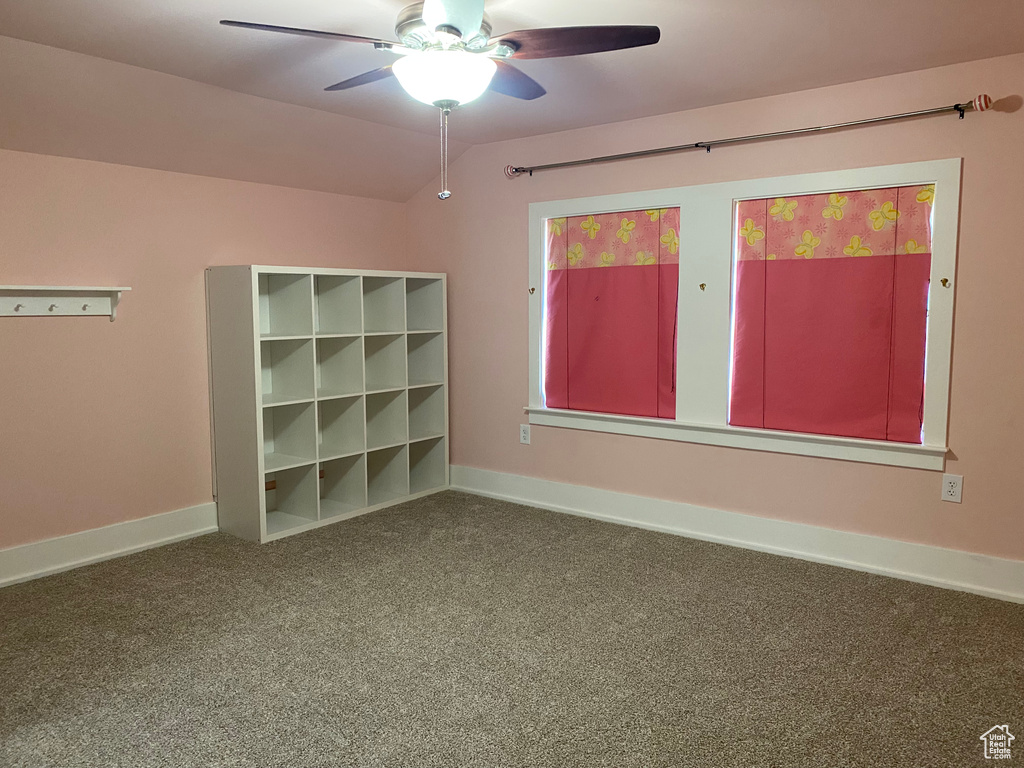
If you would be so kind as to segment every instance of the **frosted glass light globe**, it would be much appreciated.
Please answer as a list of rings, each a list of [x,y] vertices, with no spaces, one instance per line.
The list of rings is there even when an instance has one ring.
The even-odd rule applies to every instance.
[[[436,105],[440,102],[454,102],[458,104],[465,104],[479,97],[487,88],[496,70],[496,63],[488,57],[459,50],[448,50],[438,49],[411,53],[397,60],[392,66],[392,70],[402,86],[413,98],[430,105]]]

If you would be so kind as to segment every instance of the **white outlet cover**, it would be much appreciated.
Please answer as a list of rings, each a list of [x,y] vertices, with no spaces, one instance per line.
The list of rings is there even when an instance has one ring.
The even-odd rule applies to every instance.
[[[952,474],[944,474],[942,481],[942,500],[955,503],[961,503],[962,499],[963,476]]]
[[[526,445],[530,444],[530,424],[520,424],[520,443]]]

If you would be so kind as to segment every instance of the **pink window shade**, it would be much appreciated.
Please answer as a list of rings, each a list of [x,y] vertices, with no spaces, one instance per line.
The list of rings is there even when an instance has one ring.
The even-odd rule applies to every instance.
[[[547,265],[545,292],[545,331],[543,383],[546,407],[672,419],[675,415],[675,339],[679,260],[678,253],[679,209],[673,208],[554,219],[548,220]]]
[[[732,387],[729,420],[730,425],[914,443],[921,443],[928,290],[931,255],[931,209],[934,185],[745,201],[737,204],[737,224]]]

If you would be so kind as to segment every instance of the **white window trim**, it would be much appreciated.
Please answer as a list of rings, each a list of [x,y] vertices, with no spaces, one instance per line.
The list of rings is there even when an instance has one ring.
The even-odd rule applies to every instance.
[[[530,366],[529,423],[534,424],[925,469],[942,470],[945,463],[961,168],[961,158],[742,181],[536,203],[529,205],[530,296],[529,301]],[[813,194],[843,190],[882,188],[936,183],[933,217],[923,436],[922,445],[734,427],[728,425],[734,206],[737,200]],[[546,232],[545,221],[550,218],[679,206],[681,211],[676,420],[668,420],[544,408],[541,369],[543,327]]]

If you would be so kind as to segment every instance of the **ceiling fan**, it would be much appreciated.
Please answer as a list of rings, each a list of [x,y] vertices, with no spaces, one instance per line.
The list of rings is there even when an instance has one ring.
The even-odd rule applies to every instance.
[[[447,187],[447,150],[448,116],[453,109],[477,98],[488,89],[519,99],[533,100],[547,93],[541,85],[506,60],[511,59],[537,59],[572,56],[651,45],[660,41],[660,29],[655,26],[596,26],[560,27],[523,30],[492,37],[490,21],[484,12],[484,0],[424,0],[406,7],[399,13],[395,30],[400,42],[339,33],[229,20],[219,22],[227,26],[372,45],[375,49],[400,55],[393,63],[328,86],[326,91],[340,91],[394,77],[414,99],[439,108],[441,117],[441,191],[437,196],[444,201],[451,194]]]

